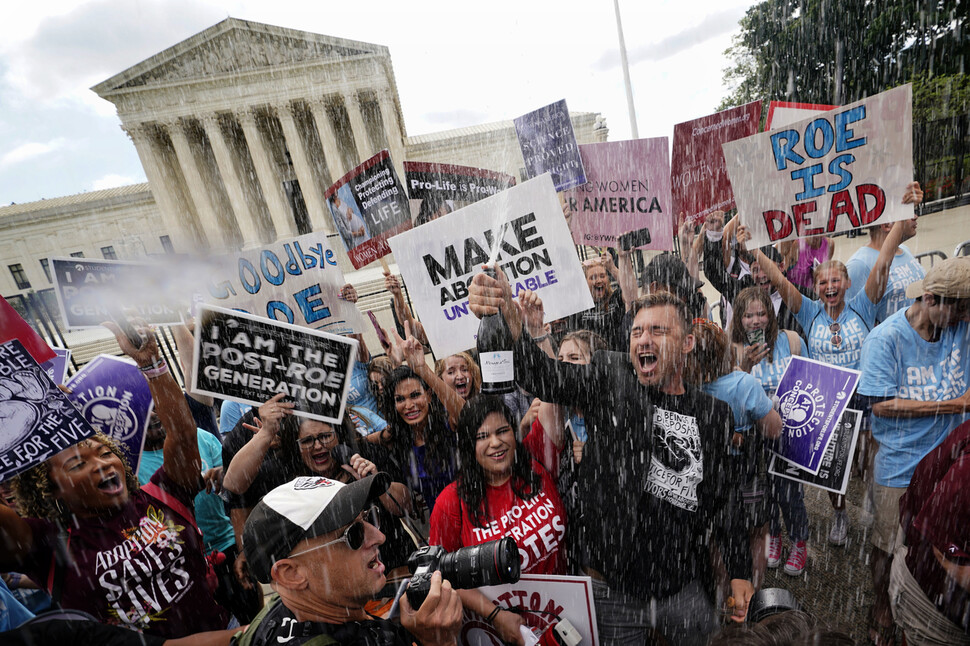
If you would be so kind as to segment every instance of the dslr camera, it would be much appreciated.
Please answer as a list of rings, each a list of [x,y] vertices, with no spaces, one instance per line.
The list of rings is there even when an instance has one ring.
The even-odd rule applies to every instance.
[[[465,547],[449,553],[439,546],[426,546],[412,553],[407,561],[412,577],[406,593],[412,608],[418,609],[430,591],[431,579],[434,571],[440,570],[443,579],[449,581],[454,589],[470,589],[484,586],[518,582],[520,575],[520,558],[517,546],[513,538],[508,537],[469,547]]]

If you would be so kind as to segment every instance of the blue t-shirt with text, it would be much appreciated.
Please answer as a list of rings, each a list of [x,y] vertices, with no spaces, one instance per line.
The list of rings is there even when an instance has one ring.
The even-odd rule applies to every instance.
[[[837,320],[833,321],[819,301],[803,297],[800,309],[795,318],[807,334],[808,358],[840,367],[858,370],[861,359],[863,341],[875,325],[875,314],[876,308],[863,290],[850,299],[846,299],[845,305]],[[838,323],[841,343],[837,346],[832,343],[833,335],[830,329],[831,323]]]
[[[904,244],[899,246],[900,253],[895,255],[891,264],[885,292],[876,309],[876,321],[883,321],[896,312],[909,306],[915,301],[906,297],[905,293],[907,285],[925,278],[925,272],[919,262]],[[845,298],[850,299],[863,290],[873,267],[879,255],[879,251],[867,246],[863,246],[855,252],[846,264],[851,283]]]
[[[968,389],[967,373],[970,369],[970,329],[966,322],[945,328],[938,342],[926,342],[910,324],[904,310],[891,316],[874,330],[866,340],[863,350],[862,373],[858,389],[860,394],[881,399],[895,398],[919,401],[943,401],[961,396]],[[943,441],[951,430],[968,418],[968,414],[933,415],[909,418],[880,417],[874,414],[872,418],[872,434],[880,446],[875,458],[875,481],[884,487],[907,487],[918,462]]]
[[[771,356],[764,359],[758,364],[752,367],[750,374],[761,383],[763,389],[769,396],[775,394],[779,383],[790,361],[793,354],[791,349],[788,335],[783,330],[779,331]],[[807,350],[805,341],[799,337],[798,355],[807,357]]]

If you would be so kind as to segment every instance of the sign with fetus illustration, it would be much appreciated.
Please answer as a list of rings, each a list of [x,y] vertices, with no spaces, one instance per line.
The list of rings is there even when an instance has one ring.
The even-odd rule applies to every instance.
[[[775,450],[777,456],[816,476],[822,466],[823,458],[859,380],[860,372],[793,355],[776,391],[783,428]]]
[[[94,430],[72,404],[66,395],[60,391],[17,339],[0,344],[0,480],[17,475],[44,461],[56,453],[94,434]]]

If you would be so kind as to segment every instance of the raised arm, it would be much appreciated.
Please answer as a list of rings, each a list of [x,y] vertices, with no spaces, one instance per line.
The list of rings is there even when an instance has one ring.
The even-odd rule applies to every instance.
[[[137,349],[115,323],[107,322],[102,324],[114,333],[119,347],[136,362],[147,379],[154,403],[154,409],[167,433],[163,447],[163,460],[167,476],[178,485],[189,490],[201,490],[201,459],[198,447],[196,424],[180,387],[171,373],[158,348],[154,333],[142,320],[141,334],[144,342]]]
[[[286,393],[279,393],[262,405],[254,419],[254,425],[243,423],[243,427],[254,433],[251,439],[236,453],[224,475],[223,487],[229,491],[238,495],[245,493],[252,484],[272,443],[277,436],[283,417],[292,413],[295,403],[282,401]]]
[[[465,403],[464,399],[452,388],[445,383],[425,361],[424,349],[422,345],[411,333],[409,324],[405,322],[405,340],[398,335],[396,330],[391,330],[393,343],[400,347],[408,364],[415,373],[424,380],[442,403],[447,411],[449,423],[452,429],[457,429],[458,418]]]
[[[694,239],[693,230],[693,226],[687,224],[686,214],[681,211],[678,222],[678,236],[681,256],[688,270],[688,272],[695,280],[699,280],[699,275],[698,256],[693,244]]]
[[[189,326],[194,326],[194,322],[190,320],[184,325],[177,325],[169,327],[174,338],[182,370],[182,374],[186,376],[187,382],[193,366],[194,350],[193,328]],[[212,396],[196,394],[186,391],[188,395],[194,400],[206,406],[214,406],[214,401]]]
[[[753,252],[761,267],[792,313],[796,314],[800,311],[802,303],[802,295],[799,291],[796,286],[791,283],[774,262],[770,259],[759,249]]]
[[[618,275],[617,279],[626,310],[628,311],[638,296],[637,281],[637,276],[632,261],[632,255],[631,250],[626,250],[618,249]]]
[[[885,291],[892,262],[902,240],[905,221],[896,221],[883,243],[875,264],[867,280],[865,287],[866,294],[872,303],[879,303]],[[923,193],[918,182],[911,182],[907,187],[902,199],[902,203],[918,205],[922,201]]]

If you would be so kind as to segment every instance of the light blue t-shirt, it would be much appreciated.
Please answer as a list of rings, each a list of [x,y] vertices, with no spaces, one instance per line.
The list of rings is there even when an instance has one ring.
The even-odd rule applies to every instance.
[[[928,342],[910,325],[904,309],[891,316],[874,330],[863,345],[862,376],[857,389],[861,395],[882,398],[896,398],[920,401],[941,401],[956,398],[967,390],[970,367],[970,326],[965,322],[945,328],[938,342]],[[968,413],[907,418],[890,418],[872,415],[872,434],[880,446],[875,459],[875,481],[883,487],[907,487],[918,462],[943,441],[951,430],[968,418]]]
[[[3,580],[0,578],[0,632],[3,632],[14,629],[35,616],[23,605],[10,591]]]
[[[775,394],[779,383],[790,361],[792,354],[788,336],[783,330],[779,330],[771,356],[764,359],[758,364],[752,367],[750,374],[760,382],[766,394],[770,396]],[[807,349],[805,341],[799,337],[799,347],[798,355],[807,357]]]
[[[885,292],[876,309],[876,321],[883,321],[896,312],[913,304],[914,300],[906,297],[905,292],[907,286],[912,283],[921,280],[925,277],[925,272],[919,262],[904,244],[899,246],[900,253],[894,256],[890,269]],[[863,246],[855,252],[846,264],[851,283],[846,295],[847,300],[853,297],[864,288],[872,269],[878,259],[879,251],[867,246]]]
[[[846,298],[845,305],[837,321],[833,321],[818,301],[803,297],[801,307],[795,318],[808,336],[807,343],[809,358],[840,367],[859,370],[863,341],[875,325],[875,306],[863,290],[850,299]],[[841,326],[838,334],[842,342],[836,347],[832,342],[833,334],[830,330],[830,325],[836,322]]]
[[[700,387],[702,391],[729,404],[734,418],[734,430],[742,434],[753,429],[756,422],[771,412],[773,406],[772,401],[756,378],[745,372],[736,370]]]
[[[222,551],[235,544],[235,536],[222,500],[219,495],[202,490],[194,500],[196,522],[203,533],[203,542],[208,553],[214,550]],[[222,466],[222,444],[209,432],[199,429],[197,433],[198,443],[203,472],[213,468]],[[143,451],[137,475],[140,484],[144,486],[163,463],[163,449],[148,451]]]
[[[358,431],[365,435],[384,430],[388,424],[380,414],[378,403],[369,386],[367,364],[358,360],[353,367],[347,397],[347,405],[358,418],[353,420]]]
[[[250,405],[228,400],[224,400],[221,406],[220,412],[219,429],[221,435],[224,436],[231,432],[244,414],[254,407]]]

